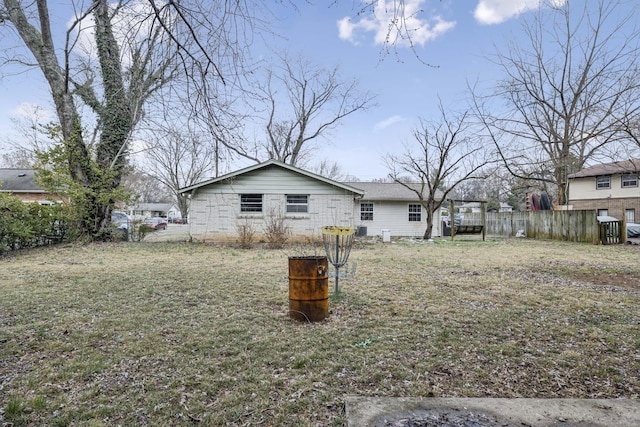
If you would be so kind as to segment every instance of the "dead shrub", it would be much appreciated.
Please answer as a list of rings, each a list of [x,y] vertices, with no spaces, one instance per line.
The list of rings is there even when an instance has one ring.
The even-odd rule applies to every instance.
[[[290,238],[290,228],[286,224],[286,220],[281,211],[271,210],[267,216],[264,230],[268,248],[275,249],[282,249]]]
[[[240,248],[245,249],[250,249],[254,241],[255,231],[252,224],[249,220],[245,220],[242,222],[238,222],[236,225],[236,229],[238,236],[238,241]]]

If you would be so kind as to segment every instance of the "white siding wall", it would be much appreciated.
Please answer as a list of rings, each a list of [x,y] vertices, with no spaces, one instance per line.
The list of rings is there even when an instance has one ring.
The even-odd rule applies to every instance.
[[[373,221],[360,221],[360,201],[356,201],[355,206],[355,211],[356,225],[366,227],[368,236],[382,236],[382,229],[390,229],[392,237],[415,237],[422,238],[426,229],[426,211],[422,207],[421,217],[421,221],[417,222],[409,221],[409,202],[374,201],[374,202],[363,200],[366,203],[373,203]],[[434,220],[432,233],[432,237],[441,235],[440,228],[440,211],[434,213]]]
[[[267,168],[242,175],[226,183],[219,183],[197,190],[191,200],[190,217],[191,236],[196,240],[207,241],[237,241],[237,225],[249,223],[256,234],[256,239],[261,239],[270,215],[284,215],[286,219],[286,226],[290,227],[293,237],[321,237],[321,227],[329,225],[354,226],[353,208],[354,204],[354,194],[334,186],[278,168]],[[263,194],[263,208],[261,213],[240,213],[240,194]],[[286,194],[308,195],[308,213],[286,213]]]
[[[579,200],[588,200],[612,198],[621,198],[636,197],[640,196],[640,187],[630,188],[621,188],[621,175],[613,175],[611,178],[611,188],[607,189],[596,189],[596,177],[577,178],[570,181],[570,190],[569,195],[570,199]]]

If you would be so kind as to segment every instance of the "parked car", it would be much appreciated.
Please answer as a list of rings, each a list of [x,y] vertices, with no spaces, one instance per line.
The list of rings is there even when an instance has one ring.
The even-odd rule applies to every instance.
[[[130,236],[132,222],[130,217],[125,212],[117,211],[113,211],[111,215],[111,222],[114,228],[114,234],[122,236],[126,240]]]
[[[151,217],[153,218],[148,218],[144,219],[141,225],[142,227],[149,228],[155,230],[165,230],[167,227],[167,222],[165,218],[159,217]]]
[[[627,228],[627,238],[640,238],[640,224],[632,223],[628,223],[626,224]]]
[[[640,238],[640,224],[632,223],[626,223],[627,238]],[[598,223],[607,222],[618,221],[618,219],[614,217],[608,216],[597,216]]]

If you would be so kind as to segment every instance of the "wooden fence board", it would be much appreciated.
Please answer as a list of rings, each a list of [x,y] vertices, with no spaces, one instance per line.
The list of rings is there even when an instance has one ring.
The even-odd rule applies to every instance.
[[[487,212],[486,217],[486,232],[491,235],[508,236],[515,236],[519,230],[523,230],[526,236],[531,238],[548,239],[577,242],[596,243],[600,242],[600,233],[595,210],[588,210],[550,211],[503,212]],[[481,218],[480,214],[464,213],[464,225],[480,224]]]

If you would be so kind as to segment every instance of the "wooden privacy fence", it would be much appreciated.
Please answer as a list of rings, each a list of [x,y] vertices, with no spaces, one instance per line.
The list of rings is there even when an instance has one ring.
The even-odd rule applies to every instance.
[[[626,229],[623,235],[624,221],[608,221],[599,223],[599,237],[602,244],[615,244],[624,243],[626,240]]]
[[[602,233],[598,223],[596,210],[588,210],[550,211],[502,212],[486,212],[486,233],[492,235],[515,236],[521,229],[528,238],[550,239],[566,241],[592,243],[620,243],[624,240],[621,223],[614,229],[612,224]],[[464,223],[478,223],[481,214],[464,213]],[[615,234],[617,229],[618,238],[608,235]],[[604,236],[608,238],[603,240]]]

